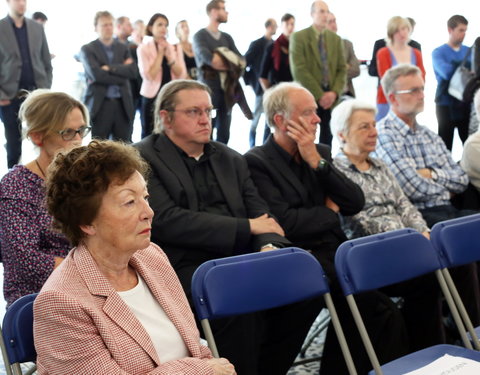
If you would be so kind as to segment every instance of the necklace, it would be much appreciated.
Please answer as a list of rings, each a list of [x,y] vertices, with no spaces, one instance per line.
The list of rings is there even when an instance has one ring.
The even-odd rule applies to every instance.
[[[43,178],[46,178],[46,176],[37,159],[35,159],[35,161],[36,165],[42,174]]]

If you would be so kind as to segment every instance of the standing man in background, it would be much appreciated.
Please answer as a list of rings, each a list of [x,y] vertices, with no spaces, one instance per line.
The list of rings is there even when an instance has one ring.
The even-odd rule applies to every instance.
[[[101,11],[96,13],[94,20],[94,25],[99,38],[82,47],[81,52],[81,58],[85,71],[87,82],[87,88],[84,101],[90,112],[92,123],[92,136],[96,138],[119,140],[131,142],[133,123],[133,103],[130,85],[130,80],[136,77],[137,69],[126,45],[113,38],[113,29],[114,17],[107,11]]]
[[[311,6],[312,26],[293,34],[290,43],[290,62],[293,78],[300,83],[312,93],[318,105],[317,113],[321,120],[320,125],[320,142],[331,146],[332,138],[330,127],[331,110],[343,92],[346,82],[346,75],[347,71],[342,40],[339,36],[326,28],[329,11],[328,5],[323,1],[314,1]]]
[[[234,43],[233,38],[228,34],[219,30],[220,24],[228,22],[228,13],[226,10],[224,0],[211,0],[206,7],[206,11],[209,18],[209,25],[196,33],[193,38],[193,47],[196,63],[198,68],[199,80],[211,88],[213,104],[217,111],[216,117],[213,120],[213,126],[216,130],[216,141],[227,144],[229,139],[231,120],[231,108],[228,108],[225,96],[226,94],[221,84],[220,73],[228,71],[229,67],[224,61],[221,56],[216,50],[220,47],[226,47],[241,59],[241,55]]]
[[[347,82],[344,90],[342,95],[347,95],[355,98],[355,92],[352,80],[360,75],[360,64],[358,59],[355,54],[352,42],[347,39],[342,39],[344,47],[344,52],[345,60],[347,64]],[[327,29],[337,34],[338,28],[335,15],[330,12],[328,16]]]
[[[129,18],[125,16],[121,16],[116,19],[115,26],[115,35],[118,41],[126,45],[127,46],[131,56],[133,58],[135,67],[138,67],[138,61],[137,50],[138,46],[135,42],[130,40],[130,38],[133,32],[133,28]],[[137,110],[140,114],[141,106],[141,101],[140,88],[142,83],[142,79],[137,68],[135,78],[130,79],[130,83],[133,102],[133,119]]]
[[[247,67],[244,76],[245,84],[252,86],[256,96],[255,107],[253,114],[253,119],[251,123],[249,137],[250,147],[255,147],[256,131],[263,109],[262,100],[263,102],[263,89],[259,81],[262,66],[262,62],[264,58],[265,52],[269,46],[273,43],[272,38],[275,34],[277,30],[277,24],[275,20],[270,17],[265,23],[265,35],[251,43],[245,55]],[[268,137],[270,131],[269,127],[265,123],[264,138],[263,136],[264,142]]]
[[[5,128],[7,159],[8,168],[12,167],[19,162],[22,151],[21,123],[18,118],[18,111],[24,99],[22,95],[24,90],[31,91],[38,88],[50,88],[52,83],[52,71],[51,58],[44,30],[42,26],[33,20],[25,18],[26,6],[26,0],[7,0],[7,5],[10,13],[0,21],[0,116]]]
[[[272,86],[282,82],[287,82],[294,81],[290,70],[289,55],[289,41],[290,37],[294,31],[295,25],[295,18],[292,14],[286,13],[281,17],[281,25],[282,33],[272,44],[268,46],[263,58],[259,81],[264,91]]]
[[[432,54],[432,61],[435,74],[438,84],[435,97],[436,107],[436,113],[438,124],[438,133],[451,152],[454,134],[454,129],[457,128],[462,143],[464,143],[468,137],[468,132],[470,113],[470,103],[466,103],[451,96],[448,92],[449,83],[456,69],[462,62],[466,55],[470,51],[468,47],[462,44],[465,37],[468,25],[467,19],[460,15],[454,15],[449,19],[447,23],[449,38],[447,43],[435,49]]]

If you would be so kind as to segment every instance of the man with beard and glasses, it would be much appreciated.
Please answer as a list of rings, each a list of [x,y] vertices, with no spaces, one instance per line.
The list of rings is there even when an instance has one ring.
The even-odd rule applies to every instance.
[[[397,179],[404,192],[410,200],[419,210],[430,228],[437,222],[475,213],[471,210],[460,210],[451,205],[450,198],[456,194],[462,193],[467,187],[469,181],[467,175],[458,164],[454,162],[449,151],[440,136],[426,127],[418,124],[416,116],[424,110],[424,82],[420,68],[409,64],[400,64],[388,70],[380,82],[390,104],[390,112],[377,124],[378,136],[376,155],[386,163]],[[452,276],[459,290],[463,301],[475,326],[480,323],[479,294],[475,263],[452,269]]]

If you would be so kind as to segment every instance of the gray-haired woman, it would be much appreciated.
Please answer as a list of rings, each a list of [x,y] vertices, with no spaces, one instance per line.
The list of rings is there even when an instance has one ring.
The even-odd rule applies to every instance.
[[[371,157],[370,153],[375,151],[377,138],[375,116],[376,110],[374,106],[356,99],[343,102],[333,109],[331,123],[332,131],[338,139],[341,145],[341,150],[334,160],[334,165],[339,169],[349,178],[361,187],[365,196],[365,205],[362,211],[353,216],[345,217],[343,228],[349,238],[353,238],[407,227],[411,227],[429,237],[427,224],[420,213],[406,197],[392,172],[388,168],[381,160]]]

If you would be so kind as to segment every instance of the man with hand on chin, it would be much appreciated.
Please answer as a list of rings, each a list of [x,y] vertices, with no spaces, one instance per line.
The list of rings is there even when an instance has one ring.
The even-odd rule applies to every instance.
[[[349,345],[358,373],[367,373],[371,366],[353,321],[337,280],[334,265],[335,252],[339,245],[347,239],[341,228],[339,214],[354,215],[362,209],[365,201],[361,188],[344,176],[332,163],[330,147],[323,144],[315,144],[315,133],[320,119],[317,113],[317,104],[313,95],[298,83],[284,82],[264,92],[264,110],[273,134],[263,146],[253,148],[245,155],[254,181],[261,195],[267,202],[272,212],[278,219],[287,237],[294,245],[311,251],[321,264],[329,278],[333,297],[345,331],[350,332]],[[375,337],[374,347],[382,351],[380,362],[384,362],[398,354],[405,353],[406,344],[403,339],[403,322],[399,312],[386,295],[376,291],[363,294],[357,302],[364,318],[368,321],[375,320],[379,327],[389,327],[381,334],[372,326],[369,337]],[[349,373],[344,363],[338,342],[333,330],[328,330],[320,371],[320,374],[342,374]]]

